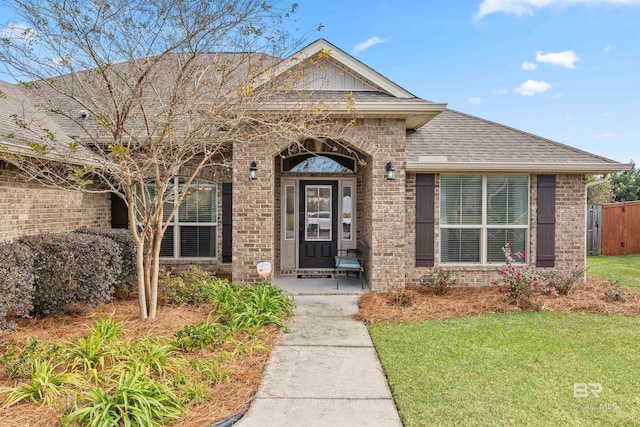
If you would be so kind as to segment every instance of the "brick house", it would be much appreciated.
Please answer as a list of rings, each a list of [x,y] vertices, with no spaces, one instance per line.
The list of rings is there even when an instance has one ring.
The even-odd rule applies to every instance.
[[[329,103],[352,94],[358,118],[343,141],[320,140],[303,142],[306,150],[289,151],[289,144],[233,144],[231,168],[211,167],[204,171],[194,186],[194,197],[186,200],[187,209],[175,219],[163,241],[162,258],[166,265],[198,264],[231,274],[237,282],[256,281],[256,263],[270,260],[277,275],[331,271],[336,250],[356,247],[357,241],[366,245],[365,276],[372,290],[381,290],[390,285],[415,284],[424,274],[442,266],[464,272],[464,284],[487,285],[504,259],[501,249],[509,240],[517,251],[525,250],[529,265],[563,271],[585,264],[585,175],[614,173],[630,167],[544,138],[446,108],[446,104],[422,100],[321,38],[272,68],[276,76],[310,60],[320,62],[321,78],[301,79],[295,88],[296,94],[312,94]],[[84,194],[51,189],[21,180],[18,173],[2,162],[0,166],[0,239],[9,239],[30,233],[71,230],[81,226],[128,227],[121,203],[106,194]],[[0,83],[2,111],[31,111],[50,128],[70,136],[69,128],[39,110],[22,94],[19,86]],[[0,149],[24,150],[24,130],[2,114],[0,118]],[[293,101],[285,96],[264,107],[273,109],[288,108]]]

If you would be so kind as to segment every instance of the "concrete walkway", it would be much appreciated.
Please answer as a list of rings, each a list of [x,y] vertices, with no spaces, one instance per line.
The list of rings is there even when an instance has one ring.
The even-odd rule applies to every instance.
[[[387,427],[402,426],[389,388],[366,327],[350,317],[357,312],[357,295],[296,295],[297,313],[290,325],[291,333],[282,335],[270,358],[263,381],[248,412],[236,426],[241,427],[287,427],[292,426],[315,427]]]

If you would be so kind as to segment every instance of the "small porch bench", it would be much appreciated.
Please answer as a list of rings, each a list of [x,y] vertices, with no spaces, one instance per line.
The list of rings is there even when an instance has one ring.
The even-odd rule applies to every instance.
[[[360,279],[362,289],[364,289],[364,283],[363,279],[364,273],[364,261],[366,249],[366,244],[362,241],[357,241],[357,248],[345,249],[337,250],[335,258],[335,266],[334,271],[336,279],[336,289],[339,289],[339,271],[344,271],[347,275],[351,272],[355,272]]]

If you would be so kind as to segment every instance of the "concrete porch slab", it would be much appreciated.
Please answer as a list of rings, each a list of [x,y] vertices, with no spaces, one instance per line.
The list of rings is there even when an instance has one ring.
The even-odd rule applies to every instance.
[[[306,319],[313,319],[331,317],[345,318],[354,315],[358,312],[357,302],[360,295],[345,295],[338,298],[330,295],[298,295],[293,297],[296,304],[296,316],[293,320]]]
[[[277,286],[290,292],[295,295],[317,294],[324,295],[360,294],[370,291],[366,282],[363,289],[359,278],[352,277],[340,276],[339,283],[339,289],[336,289],[336,281],[335,277],[329,278],[310,278],[298,279],[297,276],[289,276],[279,275],[274,278],[273,283]]]

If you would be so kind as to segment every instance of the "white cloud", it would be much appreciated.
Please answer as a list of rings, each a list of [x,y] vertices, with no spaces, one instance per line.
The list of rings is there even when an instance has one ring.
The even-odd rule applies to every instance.
[[[533,63],[531,63],[524,61],[521,66],[523,70],[530,71],[534,70],[537,68],[537,64]]]
[[[377,44],[383,43],[387,41],[386,39],[383,39],[377,36],[370,38],[367,40],[356,45],[353,50],[353,54],[356,55],[361,52]]]
[[[48,64],[53,66],[57,66],[70,65],[73,61],[73,57],[69,56],[65,57],[61,57],[53,58],[48,60]]]
[[[482,101],[483,100],[479,97],[472,97],[468,99],[468,101],[469,103],[475,105],[479,105]]]
[[[528,80],[521,84],[518,88],[514,89],[515,92],[520,94],[524,96],[532,96],[537,94],[545,92],[552,87],[549,83],[542,81]]]
[[[568,68],[575,68],[575,62],[582,60],[575,53],[573,50],[563,51],[565,52],[551,53],[544,54],[543,51],[536,51],[536,61],[543,63],[549,63],[553,65],[562,66]]]
[[[615,46],[611,45],[612,44],[607,44],[603,50],[605,52],[611,51],[611,50],[615,49]]]
[[[507,87],[500,89],[493,89],[491,92],[492,94],[497,95],[505,95],[509,92],[509,88],[505,88]]]
[[[502,13],[520,16],[526,15],[529,16],[533,15],[536,10],[553,7],[560,8],[578,5],[592,5],[599,4],[617,6],[622,6],[627,5],[632,6],[636,6],[640,5],[639,0],[482,0],[474,17],[477,21],[485,16],[495,13]]]
[[[14,40],[24,42],[34,39],[36,36],[36,32],[31,28],[23,24],[9,23],[0,31],[0,37]]]

